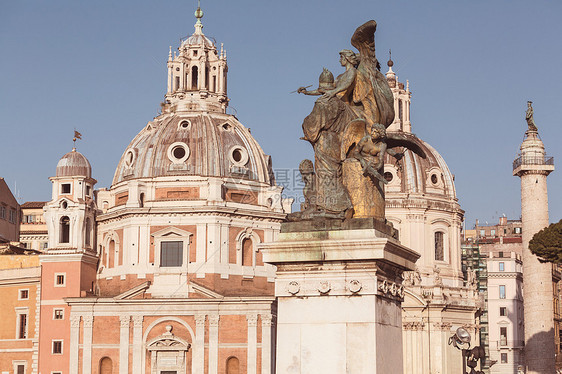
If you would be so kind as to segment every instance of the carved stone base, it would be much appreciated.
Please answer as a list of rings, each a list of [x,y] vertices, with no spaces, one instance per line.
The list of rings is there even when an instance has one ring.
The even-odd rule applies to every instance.
[[[403,298],[402,271],[413,269],[415,261],[420,257],[417,253],[401,245],[388,234],[372,229],[318,231],[297,231],[281,233],[277,242],[260,245],[264,261],[277,266],[276,295],[278,302],[276,362],[278,373],[403,373],[401,303]]]

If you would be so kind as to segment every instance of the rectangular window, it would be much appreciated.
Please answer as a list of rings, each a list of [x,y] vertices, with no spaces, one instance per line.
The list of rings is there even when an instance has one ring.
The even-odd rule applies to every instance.
[[[86,196],[90,196],[91,192],[91,187],[88,185],[86,185]]]
[[[16,210],[12,209],[10,209],[9,216],[9,222],[14,223],[16,222]]]
[[[484,237],[485,235],[485,230],[480,230],[480,236]]]
[[[18,339],[26,339],[27,337],[27,314],[18,314]]]
[[[54,309],[53,315],[53,319],[56,320],[60,320],[64,319],[64,309]]]
[[[61,185],[61,194],[70,194],[71,192],[71,184],[69,183],[64,183],[62,184]]]
[[[501,363],[503,364],[508,363],[508,360],[507,353],[501,353]]]
[[[64,287],[65,285],[65,273],[56,273],[55,276],[55,286],[58,287]]]
[[[6,219],[6,208],[4,206],[0,206],[0,218],[5,219]]]
[[[17,365],[16,369],[16,373],[19,374],[25,374],[25,365]]]
[[[507,316],[507,311],[506,307],[500,307],[500,316]]]
[[[505,299],[506,297],[506,286],[504,285],[500,285],[499,288],[499,298],[501,299]]]
[[[498,257],[501,258],[505,257],[504,256],[503,251],[499,251],[498,253]]]
[[[29,290],[27,289],[21,289],[23,290],[19,290],[19,300],[25,300],[29,299]]]
[[[63,341],[61,340],[53,340],[52,343],[52,354],[62,354],[63,352]]]
[[[42,249],[45,250],[48,248],[48,242],[44,242],[43,244],[42,242]]]
[[[516,227],[514,230],[514,231],[516,234],[520,234],[522,233],[522,229],[520,227]]]
[[[497,230],[493,229],[491,231],[491,236],[495,236],[496,235],[496,231]]]
[[[161,250],[160,267],[178,267],[182,266],[183,262],[183,241],[168,241],[161,243]]]
[[[435,260],[442,261],[444,260],[444,236],[443,232],[435,232],[434,236],[435,246]]]
[[[507,344],[507,327],[500,327],[500,345],[502,346],[506,346]]]
[[[499,262],[499,271],[503,271],[501,272],[505,271],[505,266],[504,262]]]

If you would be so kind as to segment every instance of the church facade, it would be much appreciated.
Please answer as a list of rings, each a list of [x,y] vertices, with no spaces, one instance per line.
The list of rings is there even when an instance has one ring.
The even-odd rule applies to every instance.
[[[282,199],[282,188],[275,184],[271,160],[246,128],[228,112],[226,52],[203,34],[202,10],[196,10],[195,33],[182,41],[176,53],[169,52],[167,86],[161,114],[146,124],[124,150],[109,188],[98,189],[88,159],[74,148],[60,159],[52,183],[52,198],[43,208],[49,243],[38,259],[41,269],[38,284],[40,303],[32,362],[26,363],[24,373],[151,373],[274,373],[276,332],[275,267],[264,262],[257,244],[275,241],[292,201]],[[467,327],[477,342],[478,330],[476,314],[479,307],[475,285],[464,283],[461,268],[460,230],[463,214],[456,197],[453,177],[440,153],[411,133],[409,88],[398,81],[389,63],[387,78],[394,95],[396,119],[388,130],[406,133],[429,155],[425,160],[407,150],[401,162],[388,158],[385,165],[387,218],[400,233],[400,242],[421,254],[416,271],[406,273],[403,310],[404,373],[450,373],[461,365],[460,353],[446,343],[456,327]],[[13,353],[8,359],[0,350],[0,371],[12,372]]]

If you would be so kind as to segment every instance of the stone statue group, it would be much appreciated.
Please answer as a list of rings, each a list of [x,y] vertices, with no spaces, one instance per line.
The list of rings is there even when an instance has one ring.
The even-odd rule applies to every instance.
[[[425,158],[425,153],[417,144],[401,133],[387,133],[387,129],[394,120],[394,98],[385,76],[380,71],[380,65],[375,54],[374,34],[378,25],[373,19],[357,28],[351,39],[351,44],[359,50],[359,54],[347,49],[340,51],[340,63],[346,70],[335,79],[332,73],[324,68],[319,78],[319,88],[309,91],[303,86],[296,91],[306,95],[321,96],[316,100],[312,112],[303,120],[304,139],[312,144],[314,151],[314,163],[310,160],[303,160],[299,167],[305,186],[303,192],[305,200],[300,211],[292,214],[287,219],[295,221],[313,219],[319,217],[338,219],[371,217],[384,220],[384,186],[387,182],[384,177],[384,157],[386,153],[399,159],[404,155],[393,148],[398,147],[408,148]]]

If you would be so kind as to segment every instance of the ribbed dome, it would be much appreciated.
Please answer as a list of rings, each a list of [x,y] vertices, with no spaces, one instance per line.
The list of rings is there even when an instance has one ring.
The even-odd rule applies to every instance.
[[[64,155],[59,161],[56,168],[56,177],[84,176],[91,178],[91,166],[89,162],[85,156],[73,149],[72,151]]]
[[[386,172],[392,173],[392,179],[387,186],[387,197],[391,197],[392,192],[396,192],[412,194],[429,194],[440,195],[449,198],[456,198],[456,194],[453,177],[449,169],[442,156],[431,146],[418,138],[412,134],[404,134],[409,136],[410,140],[415,142],[425,151],[427,158],[422,158],[410,150],[406,150],[403,158],[399,161],[387,154],[385,157],[385,172],[387,180],[391,178]]]
[[[214,43],[208,38],[204,35],[195,33],[186,39],[182,41],[181,46],[183,47],[193,45],[203,45],[210,48],[214,47]]]
[[[141,178],[152,178],[170,176],[189,175],[219,177],[258,181],[271,185],[273,181],[270,157],[264,154],[260,146],[250,133],[234,116],[220,113],[188,112],[184,114],[163,114],[147,125],[131,142],[122,156],[115,173],[113,181],[114,185],[125,180]]]

